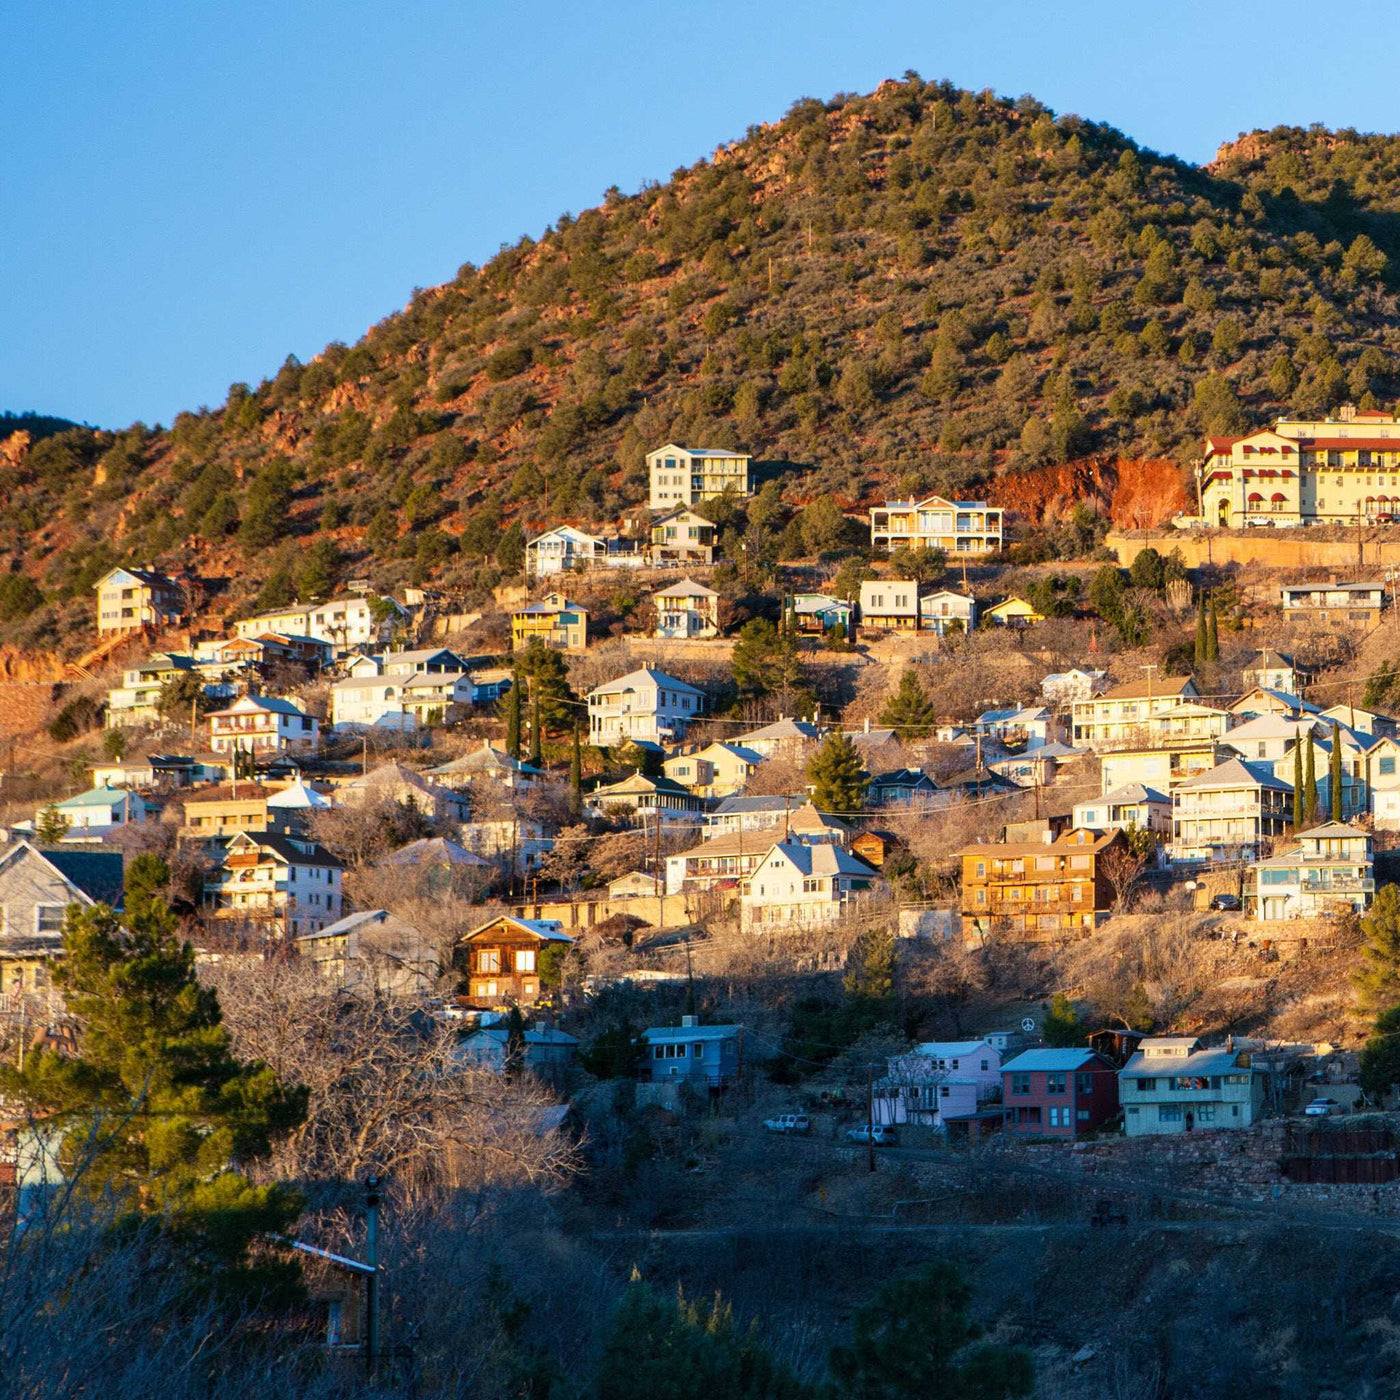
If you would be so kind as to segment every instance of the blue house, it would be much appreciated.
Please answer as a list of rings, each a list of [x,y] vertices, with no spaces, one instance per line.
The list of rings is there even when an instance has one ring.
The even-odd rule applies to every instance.
[[[684,1081],[714,1089],[725,1088],[737,1076],[741,1064],[743,1027],[738,1025],[700,1025],[697,1016],[683,1015],[680,1027],[648,1028],[639,1037],[645,1051],[638,1068],[638,1076],[643,1082]]]

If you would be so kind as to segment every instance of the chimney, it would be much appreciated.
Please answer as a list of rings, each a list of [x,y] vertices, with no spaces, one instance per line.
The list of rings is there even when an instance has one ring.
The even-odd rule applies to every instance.
[[[1233,1034],[1227,1035],[1226,1047],[1227,1053],[1233,1053],[1234,1049],[1234,1039]]]
[[[687,1014],[682,1016],[681,1021],[681,1028],[687,1028],[697,1027],[699,1023],[697,1015]]]

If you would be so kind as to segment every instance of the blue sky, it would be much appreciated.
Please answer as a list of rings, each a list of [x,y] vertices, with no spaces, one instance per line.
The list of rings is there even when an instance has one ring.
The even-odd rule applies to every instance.
[[[1241,131],[1285,122],[1389,130],[1400,127],[1392,77],[1400,45],[1393,7],[1355,2],[1330,8],[1324,23],[1347,47],[1334,61],[1314,62],[1319,9],[1289,0],[1210,3],[984,0],[980,3],[718,0],[697,4],[536,0],[531,6],[389,0],[92,3],[9,0],[0,13],[0,408],[56,413],[106,426],[169,421],[179,409],[222,402],[229,383],[270,374],[290,351],[306,360],[332,339],[352,341],[411,294],[569,211],[591,206],[612,183],[629,192],[785,111],[795,98],[863,90],[907,70],[1013,96],[1029,91],[1056,110],[1110,122],[1145,145],[1200,162]]]

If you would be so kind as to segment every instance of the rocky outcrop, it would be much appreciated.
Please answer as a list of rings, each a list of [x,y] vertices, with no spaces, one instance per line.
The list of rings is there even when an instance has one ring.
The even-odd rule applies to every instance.
[[[0,645],[0,682],[14,682],[37,683],[61,681],[64,676],[64,662],[57,653],[49,651],[26,651],[11,645]]]
[[[1001,476],[988,491],[989,502],[1024,516],[1035,525],[1053,524],[1067,516],[1081,502],[1107,516],[1117,529],[1143,529],[1152,527],[1191,507],[1191,498],[1179,467],[1169,460],[1093,458]]]

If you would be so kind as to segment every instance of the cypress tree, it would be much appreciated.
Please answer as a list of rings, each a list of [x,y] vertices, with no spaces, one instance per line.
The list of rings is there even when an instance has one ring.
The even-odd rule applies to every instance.
[[[1197,669],[1203,667],[1207,659],[1208,638],[1205,597],[1204,591],[1197,594],[1197,610],[1194,657]]]
[[[573,728],[570,774],[570,786],[569,807],[571,817],[576,821],[582,812],[582,771],[580,726],[576,718]]]
[[[537,685],[531,684],[531,712],[529,762],[537,767],[542,766],[542,747],[540,697]]]
[[[1295,832],[1303,830],[1305,811],[1304,799],[1302,750],[1300,745],[1295,745],[1293,782],[1294,788],[1292,805],[1293,809],[1292,821]]]
[[[521,712],[520,677],[518,672],[513,672],[511,685],[505,696],[506,752],[514,759],[519,760],[521,745]]]
[[[1206,661],[1211,664],[1219,661],[1218,628],[1218,611],[1215,597],[1212,593],[1207,625],[1206,654]]]
[[[1310,732],[1306,739],[1307,747],[1305,758],[1304,789],[1305,793],[1304,812],[1304,828],[1316,823],[1318,808],[1318,799],[1315,770],[1315,750],[1312,736]]]
[[[1329,781],[1330,815],[1332,821],[1341,822],[1343,814],[1342,791],[1342,763],[1339,725],[1334,721],[1331,734],[1331,752],[1329,758]]]

